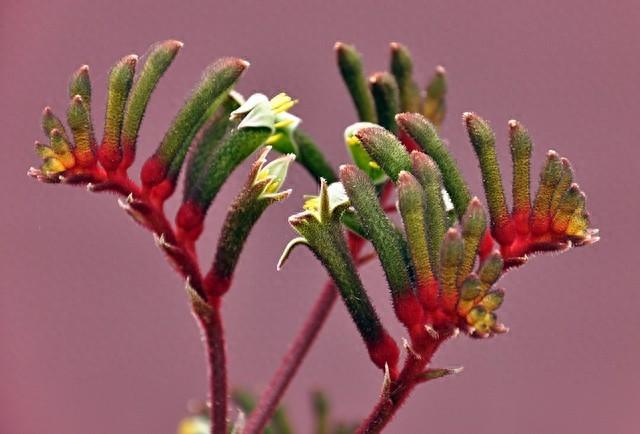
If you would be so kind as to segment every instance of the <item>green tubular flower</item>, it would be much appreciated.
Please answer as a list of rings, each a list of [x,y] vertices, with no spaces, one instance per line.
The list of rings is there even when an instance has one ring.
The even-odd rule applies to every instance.
[[[217,143],[204,142],[211,150],[205,161],[189,166],[182,205],[176,217],[176,224],[182,230],[198,236],[201,231],[204,216],[224,183],[235,169],[253,152],[263,144],[268,144],[279,134],[278,130],[294,123],[294,117],[285,112],[297,102],[285,94],[280,94],[271,99],[261,94],[254,94],[229,115],[234,124],[219,138]],[[199,153],[197,145],[194,152]]]
[[[239,257],[250,232],[269,205],[283,200],[290,195],[291,190],[281,191],[289,167],[295,158],[295,154],[287,154],[267,163],[266,157],[272,147],[266,147],[252,167],[247,182],[232,204],[228,212],[219,237],[214,262],[211,270],[205,278],[205,287],[209,288],[210,293],[220,296],[229,288]]]
[[[289,218],[289,223],[300,236],[291,241],[286,247],[278,264],[278,270],[282,267],[294,248],[299,245],[306,245],[321,262],[333,279],[354,322],[369,351],[370,358],[382,370],[387,364],[393,370],[398,362],[399,352],[397,346],[383,327],[369,299],[360,279],[345,239],[340,222],[341,215],[349,205],[349,200],[340,182],[327,185],[326,180],[321,180],[319,195],[306,198],[303,212],[294,215]]]

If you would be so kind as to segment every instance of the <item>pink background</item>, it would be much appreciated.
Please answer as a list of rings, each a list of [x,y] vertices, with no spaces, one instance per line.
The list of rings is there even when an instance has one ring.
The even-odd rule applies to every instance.
[[[102,119],[107,69],[118,57],[133,52],[142,54],[153,41],[176,37],[186,45],[153,97],[142,131],[141,156],[152,151],[202,69],[220,55],[241,55],[253,63],[238,90],[272,94],[283,89],[301,100],[294,112],[304,119],[304,128],[319,140],[336,166],[346,160],[341,131],[356,118],[334,65],[333,44],[337,39],[356,44],[365,56],[369,71],[386,68],[389,41],[406,43],[414,53],[418,78],[423,82],[440,62],[450,73],[449,116],[443,131],[475,191],[480,192],[480,176],[458,116],[464,111],[476,110],[496,126],[504,170],[507,174],[506,121],[516,117],[528,126],[536,142],[536,174],[549,147],[570,158],[588,198],[595,226],[602,229],[603,240],[592,248],[578,249],[562,256],[537,258],[502,281],[509,293],[500,315],[511,328],[511,334],[480,343],[463,338],[447,344],[434,361],[436,366],[465,366],[463,374],[419,388],[387,432],[394,433],[637,433],[640,398],[640,300],[637,275],[638,159],[640,8],[637,2],[548,2],[545,8],[530,2],[331,2],[199,2],[110,0],[106,2],[1,0],[0,9],[0,76],[2,149],[0,251],[0,433],[172,433],[189,399],[205,397],[205,366],[197,330],[188,310],[182,284],[167,266],[148,234],[132,224],[109,195],[93,196],[80,189],[40,185],[25,176],[28,166],[38,163],[31,144],[40,137],[39,116],[45,104],[62,114],[66,107],[66,83],[73,69],[88,62],[94,84],[94,119]],[[302,194],[315,191],[313,181],[297,166],[287,183],[296,188],[294,198],[269,210],[246,246],[237,281],[224,306],[232,384],[262,389],[324,282],[325,274],[308,252],[297,251],[283,272],[275,272],[275,261],[292,235],[285,218],[299,208]],[[336,417],[356,421],[369,410],[380,388],[381,374],[372,367],[343,306],[339,304],[285,399],[300,433],[310,433],[308,391],[320,385],[333,397]],[[246,166],[233,176],[211,211],[201,253],[209,258],[225,207],[246,175]],[[364,280],[384,320],[399,339],[404,333],[393,319],[378,265],[363,269]]]

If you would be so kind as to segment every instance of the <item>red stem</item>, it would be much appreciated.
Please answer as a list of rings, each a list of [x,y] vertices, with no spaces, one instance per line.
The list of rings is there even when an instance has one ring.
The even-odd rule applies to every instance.
[[[211,403],[211,409],[210,414],[212,423],[211,434],[227,434],[227,379],[225,345],[220,308],[220,297],[207,297],[204,291],[201,272],[193,244],[189,241],[178,237],[175,230],[166,216],[163,209],[163,200],[159,201],[148,191],[144,191],[127,176],[126,172],[119,172],[108,174],[101,170],[96,170],[90,175],[79,179],[77,183],[86,185],[91,184],[91,191],[97,192],[104,191],[116,193],[125,197],[132,195],[135,203],[130,206],[144,215],[144,226],[159,236],[164,236],[164,240],[170,247],[161,247],[177,270],[184,278],[189,280],[191,286],[202,298],[206,299],[211,309],[210,315],[206,317],[198,315],[203,330],[209,370],[209,391]]]
[[[410,354],[408,355],[404,366],[397,379],[391,382],[388,394],[383,394],[369,415],[362,423],[355,434],[368,434],[379,433],[393,417],[408,397],[414,388],[420,381],[417,376],[425,370],[433,355],[445,338],[437,340],[429,339],[423,351],[420,352],[420,359]]]
[[[224,333],[219,305],[213,307],[211,317],[206,320],[201,319],[201,323],[205,337],[207,357],[208,361],[209,385],[209,394],[211,405],[210,415],[212,424],[211,427],[211,434],[227,434],[227,388],[226,359]]]
[[[302,328],[290,346],[281,363],[270,383],[261,396],[258,404],[247,423],[244,434],[261,433],[271,417],[288,386],[298,370],[311,345],[317,336],[337,298],[337,290],[330,279],[326,284],[308,316]]]

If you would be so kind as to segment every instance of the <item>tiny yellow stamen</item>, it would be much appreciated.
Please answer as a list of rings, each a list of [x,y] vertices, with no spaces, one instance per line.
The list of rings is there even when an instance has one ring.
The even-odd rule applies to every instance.
[[[353,146],[359,145],[360,143],[359,139],[354,135],[355,136],[351,136],[347,137],[346,141],[348,145]]]
[[[54,157],[50,157],[45,160],[41,167],[42,172],[47,176],[57,174],[65,171],[65,166],[58,159]]]
[[[295,120],[293,119],[286,119],[279,122],[275,123],[274,128],[277,129],[281,129],[286,127],[290,125],[295,123]]]
[[[292,100],[292,98],[285,93],[281,93],[273,97],[270,101],[270,106],[273,112],[276,114],[284,112],[288,110],[296,104],[299,100]]]
[[[368,163],[371,168],[376,169],[380,169],[380,166],[376,163],[377,162],[371,161]]]
[[[281,133],[277,133],[272,135],[265,141],[265,145],[270,145],[274,143],[283,138],[283,134]]]

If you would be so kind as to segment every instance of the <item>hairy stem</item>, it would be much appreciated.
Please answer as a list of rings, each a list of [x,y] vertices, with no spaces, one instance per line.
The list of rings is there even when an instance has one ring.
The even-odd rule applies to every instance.
[[[368,434],[379,433],[395,415],[397,411],[405,401],[418,383],[420,383],[418,377],[427,367],[434,353],[445,338],[437,340],[429,340],[420,354],[420,358],[413,355],[409,354],[405,362],[404,366],[397,379],[391,382],[388,393],[383,393],[378,401],[369,415],[356,430],[356,434]]]
[[[210,412],[211,422],[211,434],[227,434],[227,379],[226,362],[225,345],[223,329],[219,305],[213,308],[210,316],[205,319],[201,319],[201,323],[205,337],[205,342],[208,362],[209,384],[209,396],[211,404]]]

